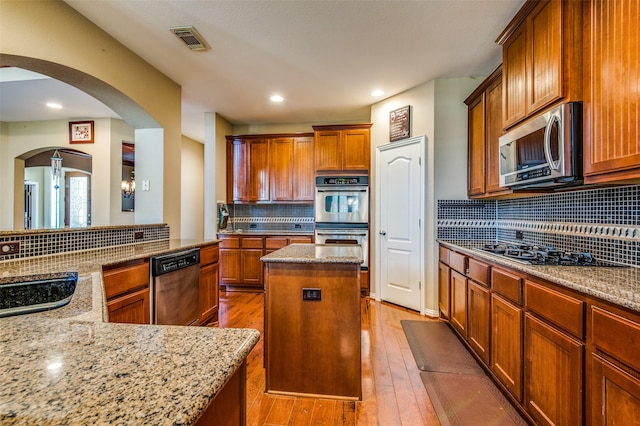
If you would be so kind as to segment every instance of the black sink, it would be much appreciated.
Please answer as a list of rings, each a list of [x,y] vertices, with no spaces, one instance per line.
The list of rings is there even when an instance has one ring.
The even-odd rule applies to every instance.
[[[70,302],[76,287],[78,276],[77,272],[20,277],[4,280],[0,284],[0,317],[4,317],[55,309],[64,306]]]

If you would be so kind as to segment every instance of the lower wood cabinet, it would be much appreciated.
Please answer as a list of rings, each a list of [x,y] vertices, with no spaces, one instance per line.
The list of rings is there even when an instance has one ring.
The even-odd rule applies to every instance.
[[[150,324],[150,294],[149,290],[150,278],[149,259],[143,259],[103,267],[103,278],[109,322],[144,324]]]
[[[450,281],[451,283],[451,324],[463,338],[467,339],[467,278],[463,275],[451,269]]]
[[[450,314],[450,274],[451,276],[450,268],[445,264],[439,261],[439,275],[438,279],[439,297],[439,308],[441,317],[449,320]]]
[[[640,379],[637,374],[631,374],[600,356],[593,354],[591,372],[592,395],[591,402],[591,425],[595,426],[606,425],[638,425],[640,421]]]
[[[246,384],[247,380],[246,367],[246,361],[244,361],[215,397],[203,411],[200,416],[195,422],[195,426],[244,426],[246,423]]]
[[[468,338],[469,345],[485,364],[489,364],[490,349],[489,345],[490,339],[490,293],[488,289],[471,280],[468,280],[467,320]]]
[[[528,412],[542,425],[581,425],[583,420],[583,382],[584,360],[584,344],[568,335],[540,320],[528,312],[525,316],[525,406]]]
[[[496,375],[509,391],[518,401],[522,401],[523,355],[523,336],[522,325],[523,309],[494,292],[491,296],[491,368]]]
[[[218,324],[219,298],[219,248],[217,244],[201,248],[200,253],[200,274],[199,297],[199,325],[214,324]]]

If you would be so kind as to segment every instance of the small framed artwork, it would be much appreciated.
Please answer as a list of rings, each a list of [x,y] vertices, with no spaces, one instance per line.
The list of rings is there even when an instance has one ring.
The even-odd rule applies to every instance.
[[[94,121],[77,121],[75,122],[69,122],[69,141],[71,144],[78,143],[94,143]]]

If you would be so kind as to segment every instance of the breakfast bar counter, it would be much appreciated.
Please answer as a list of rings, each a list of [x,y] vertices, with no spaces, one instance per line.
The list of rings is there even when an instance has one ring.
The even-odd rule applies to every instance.
[[[244,404],[246,357],[259,340],[260,332],[252,329],[224,329],[208,327],[163,326],[108,323],[101,269],[102,265],[194,247],[205,247],[218,241],[168,240],[19,260],[0,262],[0,284],[47,275],[52,272],[78,271],[78,284],[69,305],[50,311],[0,318],[0,425],[69,425],[73,424],[170,425],[210,424],[217,414],[226,413],[244,421],[244,412],[238,407],[217,407],[216,398],[230,392]]]

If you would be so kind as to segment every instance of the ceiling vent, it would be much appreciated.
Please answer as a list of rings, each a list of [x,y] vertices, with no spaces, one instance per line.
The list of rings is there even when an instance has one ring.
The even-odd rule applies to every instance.
[[[186,26],[182,27],[172,27],[168,29],[173,33],[185,43],[187,47],[194,51],[203,50],[207,49],[207,45],[203,38],[197,31],[193,26]]]

